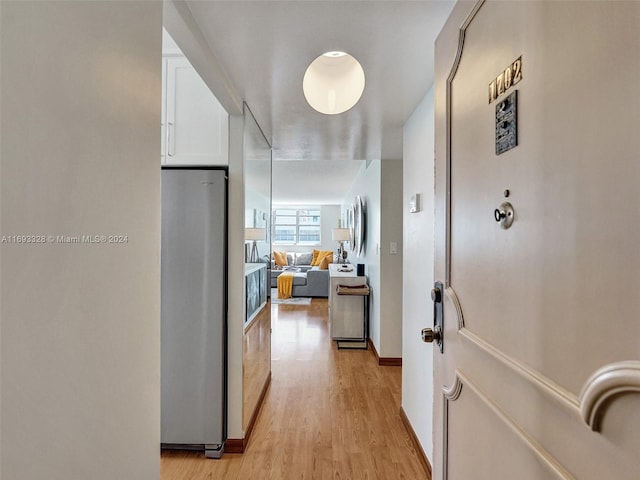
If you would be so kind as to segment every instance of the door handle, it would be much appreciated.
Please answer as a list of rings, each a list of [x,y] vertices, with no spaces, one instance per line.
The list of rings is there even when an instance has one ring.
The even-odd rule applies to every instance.
[[[511,203],[507,202],[503,202],[498,208],[494,210],[494,217],[495,221],[499,223],[503,229],[507,229],[511,227],[515,218],[515,212]]]
[[[436,343],[440,342],[442,338],[442,334],[441,329],[437,324],[434,328],[435,329],[427,328],[422,329],[421,335],[423,342],[427,343],[431,343],[435,341]]]
[[[433,318],[434,325],[433,329],[427,328],[422,329],[421,334],[422,342],[431,343],[435,342],[438,346],[441,353],[443,353],[443,316],[442,293],[444,288],[442,282],[435,282],[434,287],[431,291],[431,297],[434,305]]]
[[[171,157],[174,156],[174,149],[173,142],[174,144],[175,142],[174,135],[172,135],[172,130],[174,126],[173,122],[168,122],[167,133],[168,131],[167,144],[166,148],[167,150],[167,155]]]

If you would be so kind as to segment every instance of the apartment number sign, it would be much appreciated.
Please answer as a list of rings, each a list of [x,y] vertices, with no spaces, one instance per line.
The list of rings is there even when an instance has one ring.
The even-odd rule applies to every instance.
[[[493,80],[489,85],[489,104],[496,100],[497,98],[519,82],[522,78],[522,57],[520,56]]]

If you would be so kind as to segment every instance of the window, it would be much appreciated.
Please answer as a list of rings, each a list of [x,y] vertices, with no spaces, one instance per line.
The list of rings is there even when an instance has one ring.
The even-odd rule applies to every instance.
[[[273,212],[273,223],[274,227],[273,238],[273,243],[278,244],[310,246],[315,246],[320,245],[321,239],[320,235],[321,221],[320,209],[316,208],[275,208]]]

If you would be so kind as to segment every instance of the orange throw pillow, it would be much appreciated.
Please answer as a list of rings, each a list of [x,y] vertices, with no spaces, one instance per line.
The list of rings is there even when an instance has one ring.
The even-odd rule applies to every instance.
[[[320,263],[319,268],[319,269],[323,270],[327,270],[330,263],[333,263],[333,253],[330,254],[332,255],[327,255],[323,257]]]
[[[323,257],[330,256],[332,260],[328,263],[332,263],[333,255],[333,251],[320,251],[314,250],[314,255],[311,266],[319,266],[322,261]],[[317,251],[317,256],[316,254]]]
[[[288,266],[288,262],[286,252],[283,252],[275,251],[273,252],[276,266]]]

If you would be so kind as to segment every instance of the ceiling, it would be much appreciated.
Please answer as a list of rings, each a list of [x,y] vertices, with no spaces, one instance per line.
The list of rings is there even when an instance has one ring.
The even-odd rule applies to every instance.
[[[342,166],[344,162],[379,159],[402,160],[402,127],[433,82],[433,43],[453,5],[454,1],[304,0],[274,1],[173,0],[165,10],[165,26],[225,108],[232,113],[245,100],[273,147],[274,171],[273,201],[300,203],[304,199],[292,200],[293,193],[317,197],[320,203],[341,203],[322,198],[321,187],[327,190],[327,183],[349,188],[362,162]],[[308,65],[321,54],[333,50],[347,51],[360,62],[365,72],[366,84],[362,98],[351,110],[339,115],[322,115],[307,104],[302,91],[302,79]],[[324,187],[317,180],[318,176],[304,173],[323,171]],[[275,181],[280,177],[288,188],[286,193]]]

